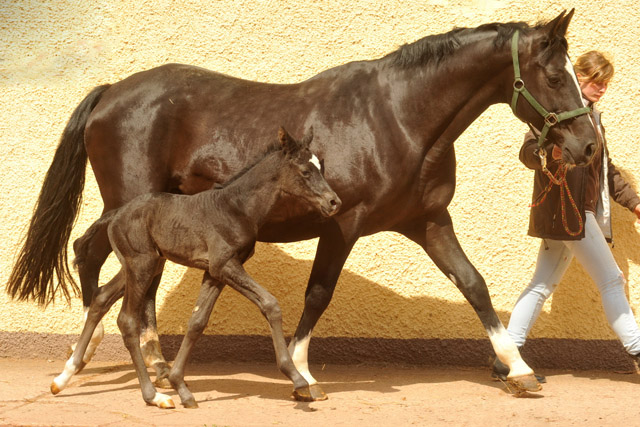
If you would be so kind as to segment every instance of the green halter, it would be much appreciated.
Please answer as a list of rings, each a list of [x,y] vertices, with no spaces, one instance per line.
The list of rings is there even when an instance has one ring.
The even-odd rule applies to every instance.
[[[550,128],[564,120],[576,117],[591,112],[591,107],[584,107],[569,111],[560,113],[548,112],[533,96],[526,88],[520,74],[520,69],[518,55],[518,41],[519,33],[517,30],[512,37],[511,49],[514,71],[514,90],[511,103],[511,107],[515,115],[516,107],[519,95],[522,95],[529,103],[544,119],[544,126],[538,139],[538,145],[542,152],[545,138]]]

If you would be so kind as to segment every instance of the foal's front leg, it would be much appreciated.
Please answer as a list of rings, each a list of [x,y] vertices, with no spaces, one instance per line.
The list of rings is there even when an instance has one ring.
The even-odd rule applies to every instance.
[[[183,405],[188,408],[197,408],[198,405],[194,397],[184,382],[184,369],[193,348],[198,338],[200,337],[207,325],[213,308],[218,297],[225,285],[211,277],[209,273],[205,271],[199,295],[191,317],[189,321],[188,328],[170,372],[169,379],[173,387],[178,393]]]
[[[276,354],[277,364],[281,372],[293,382],[294,386],[293,396],[297,401],[311,401],[315,400],[311,393],[308,382],[297,370],[287,349],[286,343],[282,326],[282,314],[277,299],[251,278],[244,269],[241,263],[234,259],[225,264],[220,273],[221,281],[227,284],[257,305],[268,322],[271,328],[273,342]]]

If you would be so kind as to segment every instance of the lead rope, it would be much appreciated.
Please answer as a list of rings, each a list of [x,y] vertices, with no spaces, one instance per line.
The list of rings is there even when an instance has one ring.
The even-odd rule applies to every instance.
[[[538,207],[545,201],[547,196],[554,185],[558,185],[560,189],[562,223],[565,231],[571,236],[577,236],[581,234],[584,226],[581,214],[572,196],[567,183],[566,176],[568,169],[568,165],[561,164],[556,172],[555,176],[546,168],[546,153],[543,148],[539,153],[542,165],[542,170],[549,179],[549,183],[529,207]],[[578,220],[579,227],[577,231],[571,231],[568,225],[566,211],[565,192],[571,204],[572,209]]]

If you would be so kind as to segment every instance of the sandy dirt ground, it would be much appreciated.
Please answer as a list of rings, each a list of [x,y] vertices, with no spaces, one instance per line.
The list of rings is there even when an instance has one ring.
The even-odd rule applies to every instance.
[[[138,425],[175,426],[181,425],[200,426],[391,426],[417,425],[496,426],[578,425],[587,426],[640,426],[640,375],[594,371],[547,371],[548,381],[541,393],[522,398],[513,397],[503,383],[490,380],[488,368],[369,366],[316,366],[312,370],[329,395],[329,400],[309,403],[296,402],[290,397],[291,386],[272,364],[218,364],[192,365],[187,372],[187,382],[199,404],[199,409],[183,409],[175,392],[168,391],[178,405],[176,409],[164,410],[144,405],[132,364],[98,362],[92,363],[73,379],[69,387],[56,396],[50,395],[49,384],[64,366],[62,361],[0,359],[0,425],[63,426],[134,426]]]

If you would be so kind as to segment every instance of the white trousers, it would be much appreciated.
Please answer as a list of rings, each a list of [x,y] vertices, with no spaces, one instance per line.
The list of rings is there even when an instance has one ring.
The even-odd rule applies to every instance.
[[[601,299],[608,322],[628,353],[635,355],[640,354],[640,331],[630,307],[624,291],[625,279],[615,260],[593,213],[586,212],[585,236],[582,240],[568,241],[546,240],[542,242],[538,255],[535,273],[529,285],[520,296],[514,308],[509,323],[508,332],[518,347],[523,345],[530,330],[540,313],[544,303],[551,295],[562,278],[574,256],[595,282],[601,295]]]

